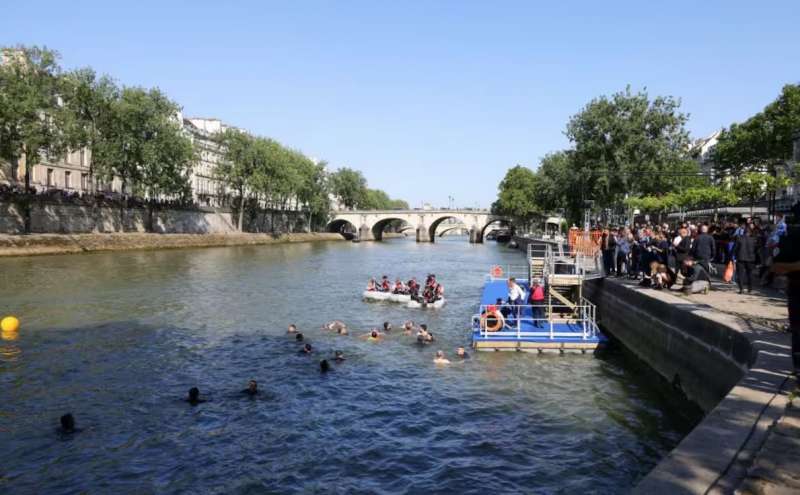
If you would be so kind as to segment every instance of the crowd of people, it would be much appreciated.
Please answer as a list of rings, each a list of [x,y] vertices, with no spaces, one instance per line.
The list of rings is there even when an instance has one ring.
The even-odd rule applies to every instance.
[[[420,286],[415,276],[406,282],[404,282],[398,277],[393,284],[387,275],[383,275],[379,281],[374,278],[369,279],[366,290],[411,296],[411,299],[421,303],[432,303],[441,299],[444,297],[444,286],[437,281],[435,274],[429,274],[426,278],[424,286]]]
[[[787,226],[782,215],[777,214],[773,223],[762,222],[759,218],[741,218],[738,222],[708,223],[684,222],[676,226],[647,224],[615,229],[604,229],[599,240],[603,266],[606,276],[625,277],[641,281],[642,285],[660,289],[682,290],[687,293],[707,293],[711,287],[711,276],[719,272],[715,264],[725,265],[727,273],[722,276],[727,282],[735,279],[740,292],[751,292],[756,278],[764,287],[772,284],[773,276],[769,268],[777,251],[781,238],[787,234]]]

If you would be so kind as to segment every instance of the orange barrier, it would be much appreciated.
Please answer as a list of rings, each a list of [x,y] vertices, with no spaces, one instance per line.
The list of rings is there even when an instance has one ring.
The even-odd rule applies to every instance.
[[[591,230],[588,234],[581,230],[575,227],[570,229],[568,237],[568,243],[570,254],[573,256],[579,253],[586,256],[593,256],[600,250],[600,240],[603,232],[599,230]]]

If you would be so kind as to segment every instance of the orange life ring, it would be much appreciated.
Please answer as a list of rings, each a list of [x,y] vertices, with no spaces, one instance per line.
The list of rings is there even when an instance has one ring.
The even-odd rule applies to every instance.
[[[485,313],[481,316],[480,320],[480,324],[481,328],[487,331],[491,332],[495,332],[501,330],[505,325],[504,317],[500,312],[496,310],[492,310]],[[489,324],[488,319],[493,319],[495,324]]]
[[[494,266],[493,266],[490,272],[492,277],[497,278],[501,278],[503,275],[503,270],[501,266],[496,265]]]

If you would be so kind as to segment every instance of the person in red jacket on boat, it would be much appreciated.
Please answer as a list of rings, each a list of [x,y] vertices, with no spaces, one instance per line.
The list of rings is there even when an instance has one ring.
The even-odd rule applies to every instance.
[[[388,278],[388,276],[384,275],[383,274],[381,285],[381,291],[386,292],[390,292],[391,288],[391,284]]]
[[[544,303],[545,299],[544,288],[541,284],[540,279],[534,278],[532,282],[529,301],[532,306],[533,323],[535,328],[543,327],[544,309]]]

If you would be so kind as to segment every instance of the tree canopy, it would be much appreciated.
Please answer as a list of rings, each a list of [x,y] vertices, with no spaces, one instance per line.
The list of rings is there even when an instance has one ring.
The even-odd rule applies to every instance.
[[[494,206],[495,213],[510,216],[521,226],[527,226],[541,211],[535,201],[538,182],[538,177],[533,171],[521,165],[517,165],[508,171],[499,186],[498,199]]]
[[[536,212],[564,210],[574,222],[580,218],[588,200],[592,201],[595,209],[601,210],[621,208],[627,196],[663,196],[676,190],[702,186],[704,181],[698,177],[698,166],[689,156],[689,137],[685,127],[688,117],[679,110],[680,102],[676,98],[660,96],[651,98],[645,90],[632,94],[630,87],[609,97],[603,96],[594,99],[569,120],[565,132],[572,145],[570,149],[551,153],[542,158],[535,173],[522,171],[519,166],[512,168],[501,183],[496,208],[505,212],[515,212],[514,217],[531,219]]]
[[[788,84],[783,87],[781,94],[762,111],[741,123],[735,123],[723,130],[714,149],[713,158],[717,172],[738,175],[748,171],[766,171],[775,176],[778,167],[791,158],[794,137],[800,128],[800,84]]]
[[[331,191],[345,208],[371,210],[405,209],[409,207],[407,201],[390,198],[387,193],[379,189],[371,189],[367,187],[367,182],[362,173],[359,171],[344,167],[331,174],[330,180],[331,184]]]
[[[54,157],[62,155],[70,147],[70,113],[62,102],[61,96],[65,91],[58,53],[47,48],[19,46],[3,49],[3,62],[0,66],[0,156],[15,165],[20,158],[25,157],[25,186],[30,189],[31,173],[34,165],[38,164],[43,155]]]

